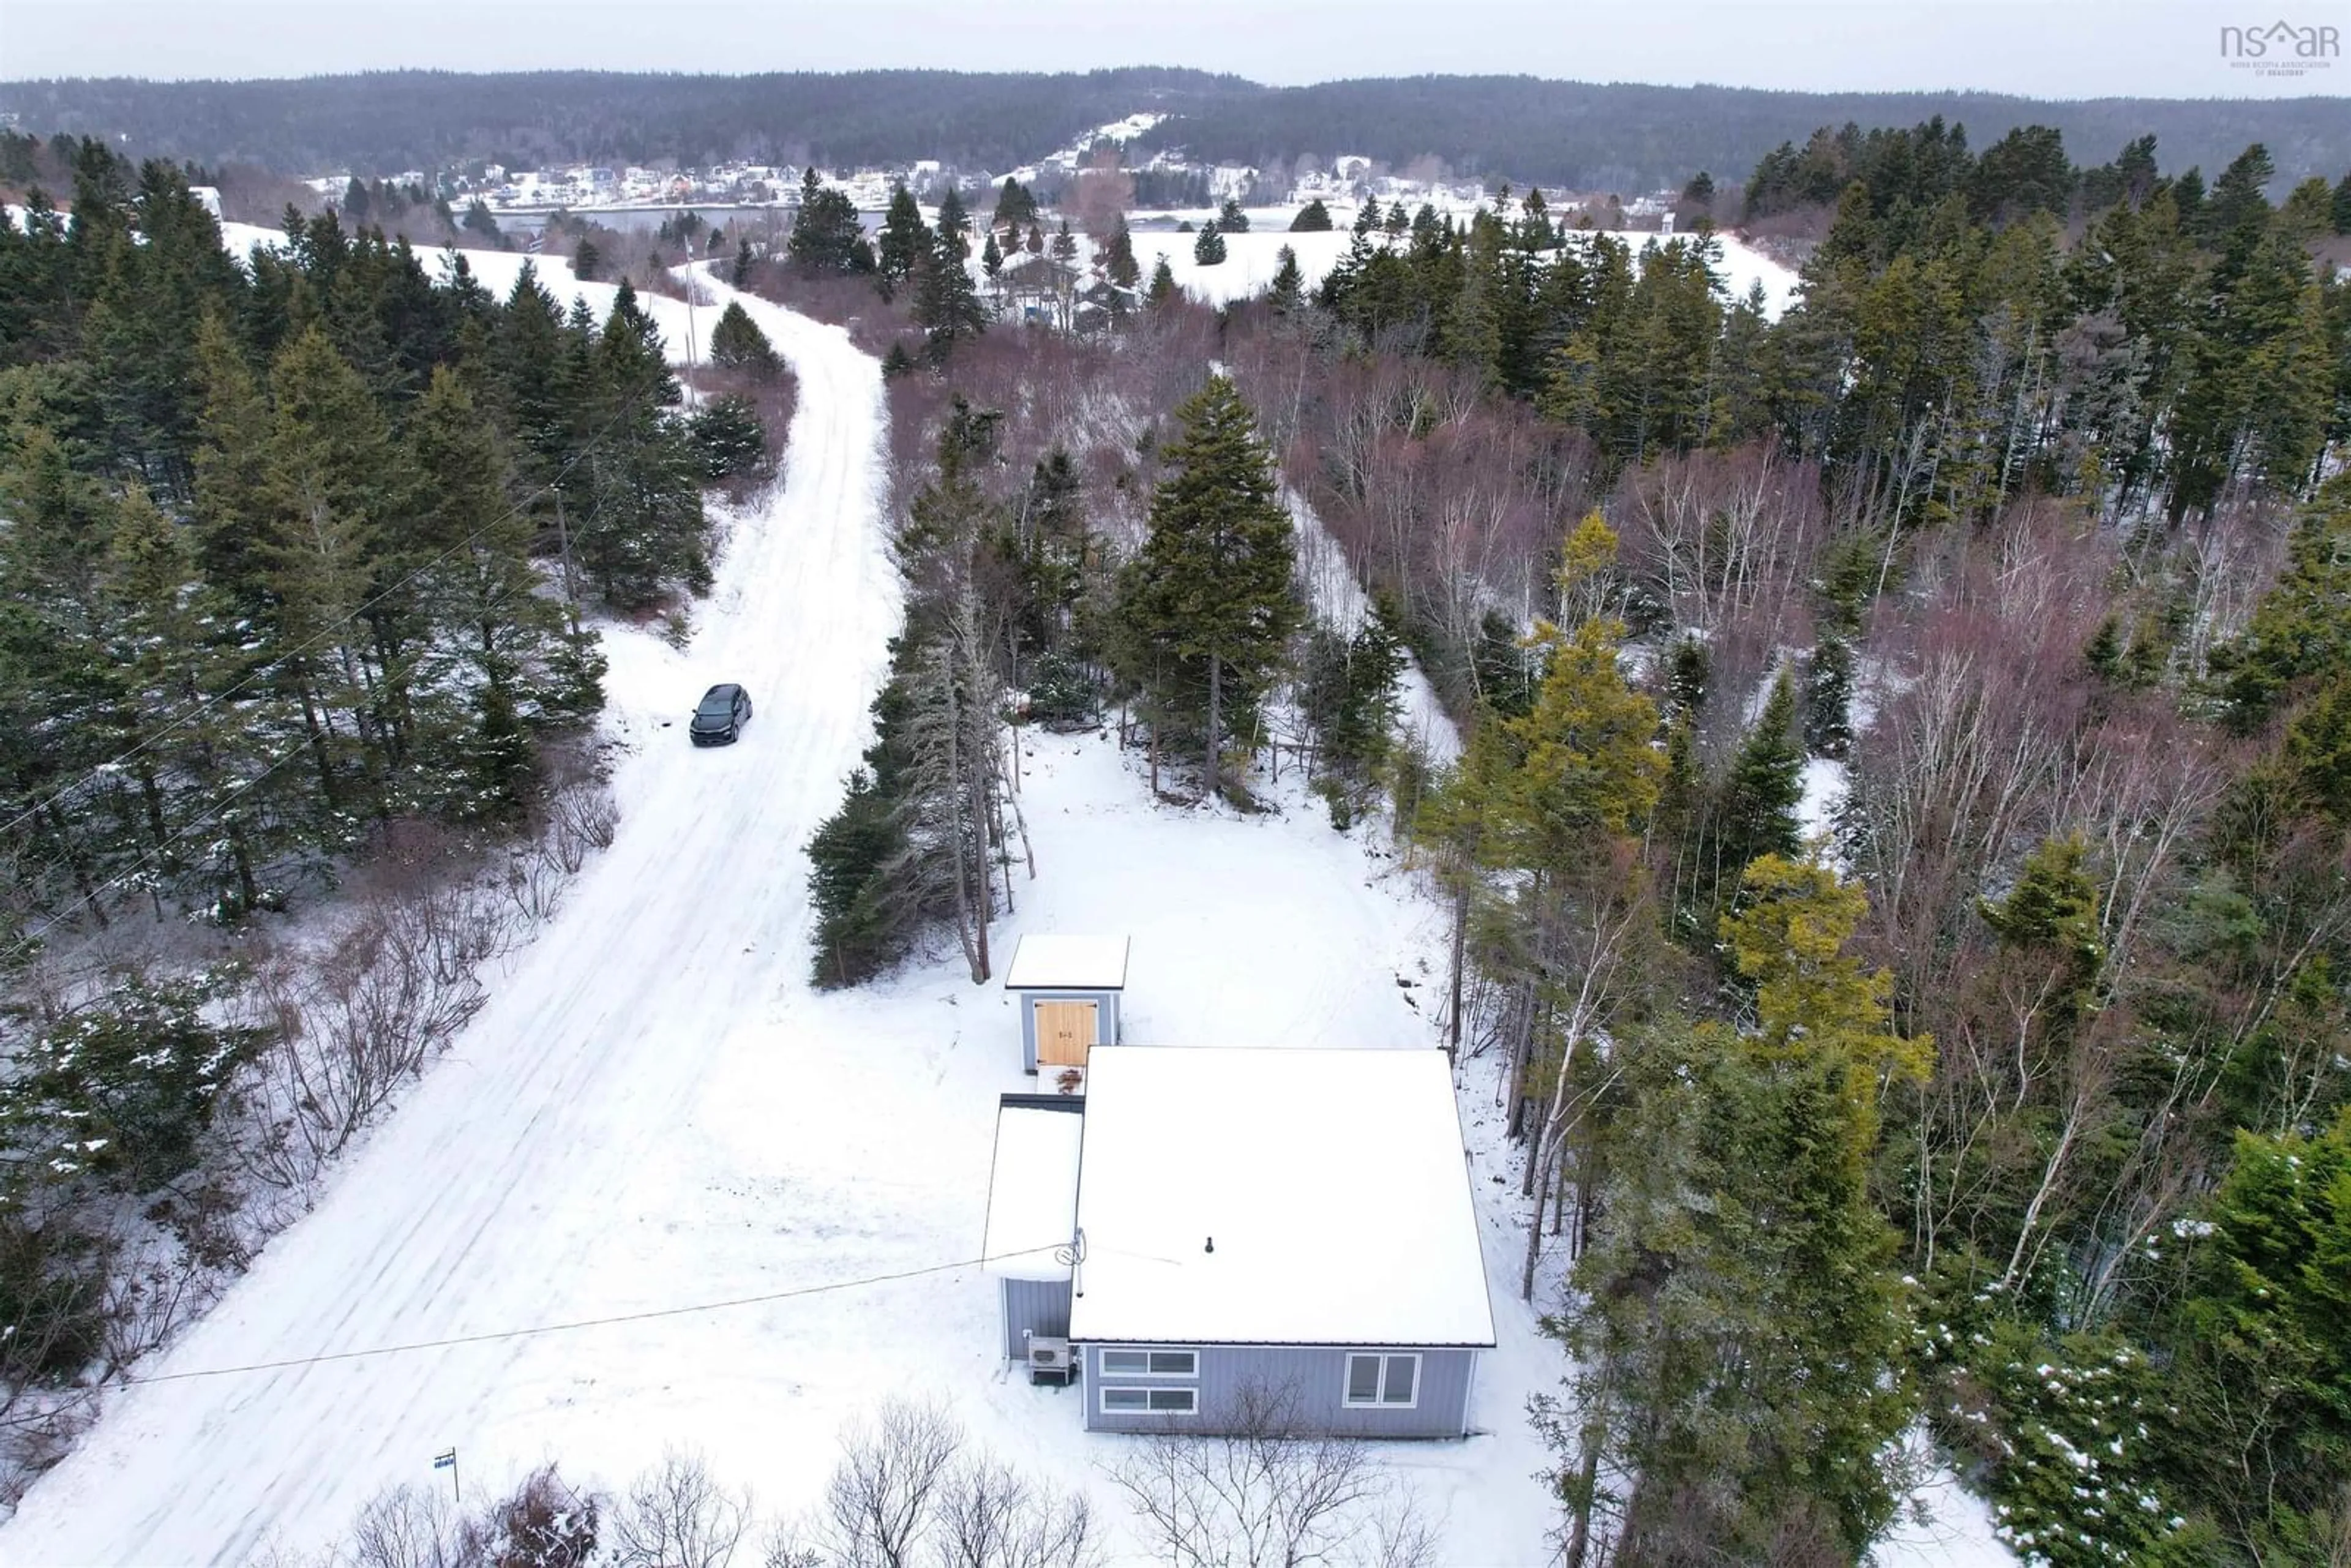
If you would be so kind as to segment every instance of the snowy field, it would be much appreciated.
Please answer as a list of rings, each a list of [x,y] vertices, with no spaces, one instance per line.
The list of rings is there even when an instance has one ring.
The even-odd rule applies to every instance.
[[[1196,235],[1153,229],[1133,231],[1132,239],[1145,280],[1164,255],[1178,285],[1197,301],[1218,306],[1263,293],[1271,286],[1280,248],[1287,244],[1297,254],[1305,288],[1311,290],[1348,252],[1353,211],[1332,207],[1333,232],[1286,233],[1290,210],[1250,211],[1251,229],[1227,236],[1227,261],[1205,267],[1192,259]],[[1718,269],[1730,300],[1743,299],[1753,283],[1763,284],[1767,318],[1777,319],[1792,302],[1798,285],[1797,274],[1725,232],[1716,235],[1723,255]],[[1613,235],[1631,246],[1635,256],[1660,238],[1654,233],[1625,231]],[[1198,224],[1216,215],[1209,211],[1175,214]]]
[[[436,1483],[432,1457],[455,1447],[471,1499],[554,1458],[575,1483],[622,1484],[673,1447],[697,1448],[770,1518],[814,1503],[834,1460],[837,1431],[893,1395],[938,1403],[982,1445],[1055,1484],[1086,1489],[1114,1521],[1118,1561],[1144,1560],[1102,1469],[1123,1441],[1084,1435],[1075,1393],[1029,1387],[998,1363],[996,1291],[977,1270],[998,1092],[1024,1089],[1018,1019],[999,986],[974,987],[953,954],[849,995],[809,989],[805,844],[861,749],[900,601],[881,540],[883,404],[877,366],[837,330],[745,298],[800,382],[782,486],[732,525],[688,650],[622,627],[605,632],[622,828],[551,926],[513,959],[465,1035],[207,1317],[145,1364],[73,1456],[37,1484],[0,1541],[5,1563],[238,1561],[335,1540],[367,1498],[398,1482]],[[1000,967],[1022,930],[1132,936],[1123,1033],[1139,1043],[1432,1048],[1446,922],[1371,828],[1343,837],[1285,772],[1277,813],[1249,819],[1161,805],[1106,735],[1022,737],[1021,798],[1040,872],[995,936]],[[1539,1564],[1553,1511],[1523,1401],[1555,1385],[1562,1364],[1514,1290],[1525,1235],[1488,1061],[1462,1069],[1461,1105],[1499,1346],[1480,1365],[1468,1441],[1385,1446],[1382,1457],[1443,1522],[1447,1564]],[[1879,1556],[1887,1568],[1977,1568],[2001,1563],[1984,1509],[1939,1478],[1932,1519]],[[760,711],[736,748],[690,749],[682,719],[705,685],[746,681]],[[1362,612],[1307,515],[1317,605],[1342,623]],[[575,283],[559,259],[539,259],[550,289],[608,309],[611,286]],[[1423,685],[1412,692],[1412,723],[1440,751],[1453,743]],[[508,290],[522,256],[469,253],[486,287]],[[684,306],[647,298],[676,355],[684,346]]]

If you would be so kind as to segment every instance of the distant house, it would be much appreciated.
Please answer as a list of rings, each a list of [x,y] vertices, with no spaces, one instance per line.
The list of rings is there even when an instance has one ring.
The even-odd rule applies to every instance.
[[[1269,1404],[1302,1428],[1372,1437],[1464,1437],[1479,1354],[1496,1340],[1447,1059],[1430,1050],[1191,1049],[1102,1045],[1093,1051],[1081,1111],[1046,1096],[1007,1096],[1000,1112],[987,1224],[987,1271],[1000,1281],[1006,1356],[1067,1357],[1078,1370],[1088,1430],[1217,1434],[1248,1424]]]
[[[1120,1037],[1120,1006],[1126,981],[1129,938],[1032,934],[1022,936],[1003,983],[1020,1010],[1024,1071],[1032,1073],[1063,1068],[1085,1069],[1093,1046],[1116,1043]]]

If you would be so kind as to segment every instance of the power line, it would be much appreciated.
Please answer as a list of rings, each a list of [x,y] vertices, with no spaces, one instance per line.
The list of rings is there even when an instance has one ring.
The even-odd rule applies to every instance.
[[[235,1375],[518,1339],[584,1329],[699,1314],[848,1291],[953,1271],[1053,1250],[1051,1247],[1040,1247],[734,1299],[546,1324],[228,1366],[123,1378],[125,1385],[154,1384]]]

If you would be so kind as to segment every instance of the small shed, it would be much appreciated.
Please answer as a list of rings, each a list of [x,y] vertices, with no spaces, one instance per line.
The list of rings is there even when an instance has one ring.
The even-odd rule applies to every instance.
[[[1043,1069],[1086,1068],[1092,1047],[1120,1042],[1120,1004],[1126,979],[1129,937],[1034,934],[1022,936],[1005,978],[1005,988],[1014,996],[1020,1013],[1024,1070],[1033,1075]]]
[[[982,1253],[984,1272],[998,1281],[1006,1358],[1018,1362],[1027,1356],[1029,1337],[1065,1338],[1069,1333],[1078,1174],[1082,1134],[1082,1100],[1072,1096],[1010,1094],[1001,1096]]]

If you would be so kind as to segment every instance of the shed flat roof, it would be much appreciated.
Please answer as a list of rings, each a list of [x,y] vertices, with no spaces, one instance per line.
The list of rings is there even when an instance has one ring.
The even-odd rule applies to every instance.
[[[1000,1104],[982,1254],[985,1272],[1003,1278],[1057,1281],[1070,1279],[1071,1268],[1054,1258],[1052,1249],[1068,1245],[1072,1239],[1083,1119],[1074,1102],[1067,1108]]]
[[[1032,934],[1022,936],[1003,985],[1009,989],[1065,989],[1123,990],[1128,960],[1129,937]]]
[[[1134,1343],[1492,1346],[1496,1337],[1448,1062],[1438,1050],[1196,1049],[1096,1045],[1090,1054],[1077,1219],[1084,1241],[1071,1322],[1073,1339]]]

